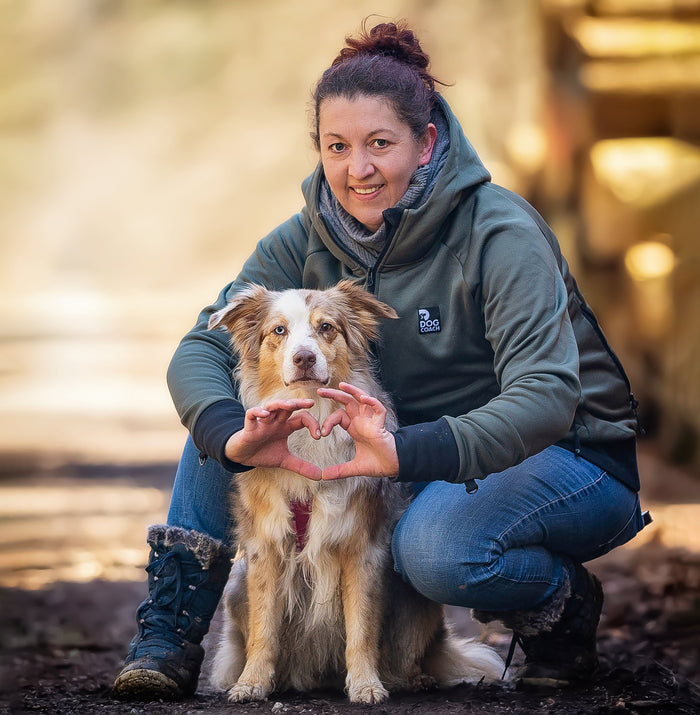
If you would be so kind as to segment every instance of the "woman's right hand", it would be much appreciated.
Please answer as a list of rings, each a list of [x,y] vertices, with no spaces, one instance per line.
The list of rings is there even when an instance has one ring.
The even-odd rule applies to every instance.
[[[320,480],[322,473],[320,468],[292,454],[288,449],[287,438],[294,432],[300,429],[307,429],[314,439],[321,439],[321,431],[317,420],[306,410],[314,404],[313,399],[280,399],[246,410],[244,428],[233,434],[226,443],[225,452],[226,457],[236,463],[254,467],[279,467],[299,474],[313,480]]]

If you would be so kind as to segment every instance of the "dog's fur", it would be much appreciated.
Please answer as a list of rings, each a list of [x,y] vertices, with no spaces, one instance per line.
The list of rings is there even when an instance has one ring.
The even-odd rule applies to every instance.
[[[345,687],[352,702],[375,703],[385,700],[389,691],[453,685],[500,677],[503,661],[488,646],[455,637],[445,625],[442,606],[421,596],[394,573],[390,552],[391,531],[408,504],[405,486],[387,479],[361,477],[317,482],[281,469],[258,468],[237,475],[234,510],[239,550],[225,594],[225,631],[214,662],[213,683],[228,690],[230,701],[261,700],[275,690],[307,691],[319,687]],[[310,410],[320,424],[340,405],[316,395],[319,386],[336,387],[343,380],[390,404],[373,376],[368,361],[370,341],[377,337],[379,318],[396,318],[396,312],[347,280],[326,291],[300,290],[273,292],[254,285],[238,294],[228,306],[211,316],[209,328],[221,326],[230,332],[232,344],[240,358],[236,373],[242,401],[246,409],[279,398],[313,398],[316,404]],[[339,425],[326,437],[315,441],[304,428],[289,436],[290,451],[322,468],[349,460],[355,454],[352,439]],[[306,542],[299,550],[293,529],[292,500],[312,503]],[[395,418],[388,414],[387,428],[395,428]]]

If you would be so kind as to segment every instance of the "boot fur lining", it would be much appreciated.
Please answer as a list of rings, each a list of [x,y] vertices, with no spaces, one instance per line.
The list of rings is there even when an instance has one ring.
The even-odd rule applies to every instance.
[[[558,589],[545,601],[533,609],[506,611],[472,610],[473,618],[482,623],[487,623],[496,620],[502,621],[505,626],[515,632],[524,636],[533,636],[545,631],[551,631],[553,627],[561,618],[567,602],[571,595],[571,586],[569,574],[565,570],[565,578],[562,586]]]
[[[148,529],[147,541],[150,546],[155,549],[159,546],[171,547],[177,544],[181,544],[196,557],[202,566],[207,569],[216,562],[223,559],[230,559],[232,555],[230,549],[220,541],[203,533],[178,527],[162,524],[150,525]]]

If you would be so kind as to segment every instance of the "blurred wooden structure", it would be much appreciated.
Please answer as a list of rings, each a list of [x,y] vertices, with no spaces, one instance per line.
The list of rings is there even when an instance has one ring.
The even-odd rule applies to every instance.
[[[544,211],[559,216],[570,229],[576,272],[616,350],[620,352],[642,406],[647,429],[658,438],[666,456],[700,466],[700,236],[700,0],[542,0],[546,58],[551,78],[546,105],[547,159],[535,190]]]

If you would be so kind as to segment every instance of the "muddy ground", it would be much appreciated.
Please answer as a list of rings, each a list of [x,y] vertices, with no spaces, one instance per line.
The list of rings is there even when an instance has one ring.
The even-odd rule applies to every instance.
[[[144,584],[136,581],[111,582],[101,579],[86,582],[54,581],[41,588],[0,588],[0,713],[160,714],[279,713],[547,713],[700,713],[700,551],[670,547],[657,537],[634,549],[621,549],[591,564],[605,586],[606,602],[598,636],[602,667],[599,676],[589,685],[559,692],[521,692],[508,685],[462,687],[448,691],[395,695],[387,703],[371,708],[348,704],[341,693],[275,694],[269,701],[243,706],[228,706],[225,697],[208,686],[205,666],[197,696],[184,703],[123,704],[110,699],[110,686],[134,630],[133,610],[144,595]],[[90,484],[115,482],[115,470],[82,467],[74,482],[66,481],[65,468],[51,483],[81,484],[89,476]],[[149,469],[140,474],[138,483],[167,489],[169,469]],[[476,633],[476,627],[465,610],[451,608],[450,615],[461,632]],[[505,657],[509,643],[507,633],[494,631],[485,635]],[[141,540],[140,524],[132,527],[140,532],[133,537]],[[517,649],[514,664],[523,658]]]

